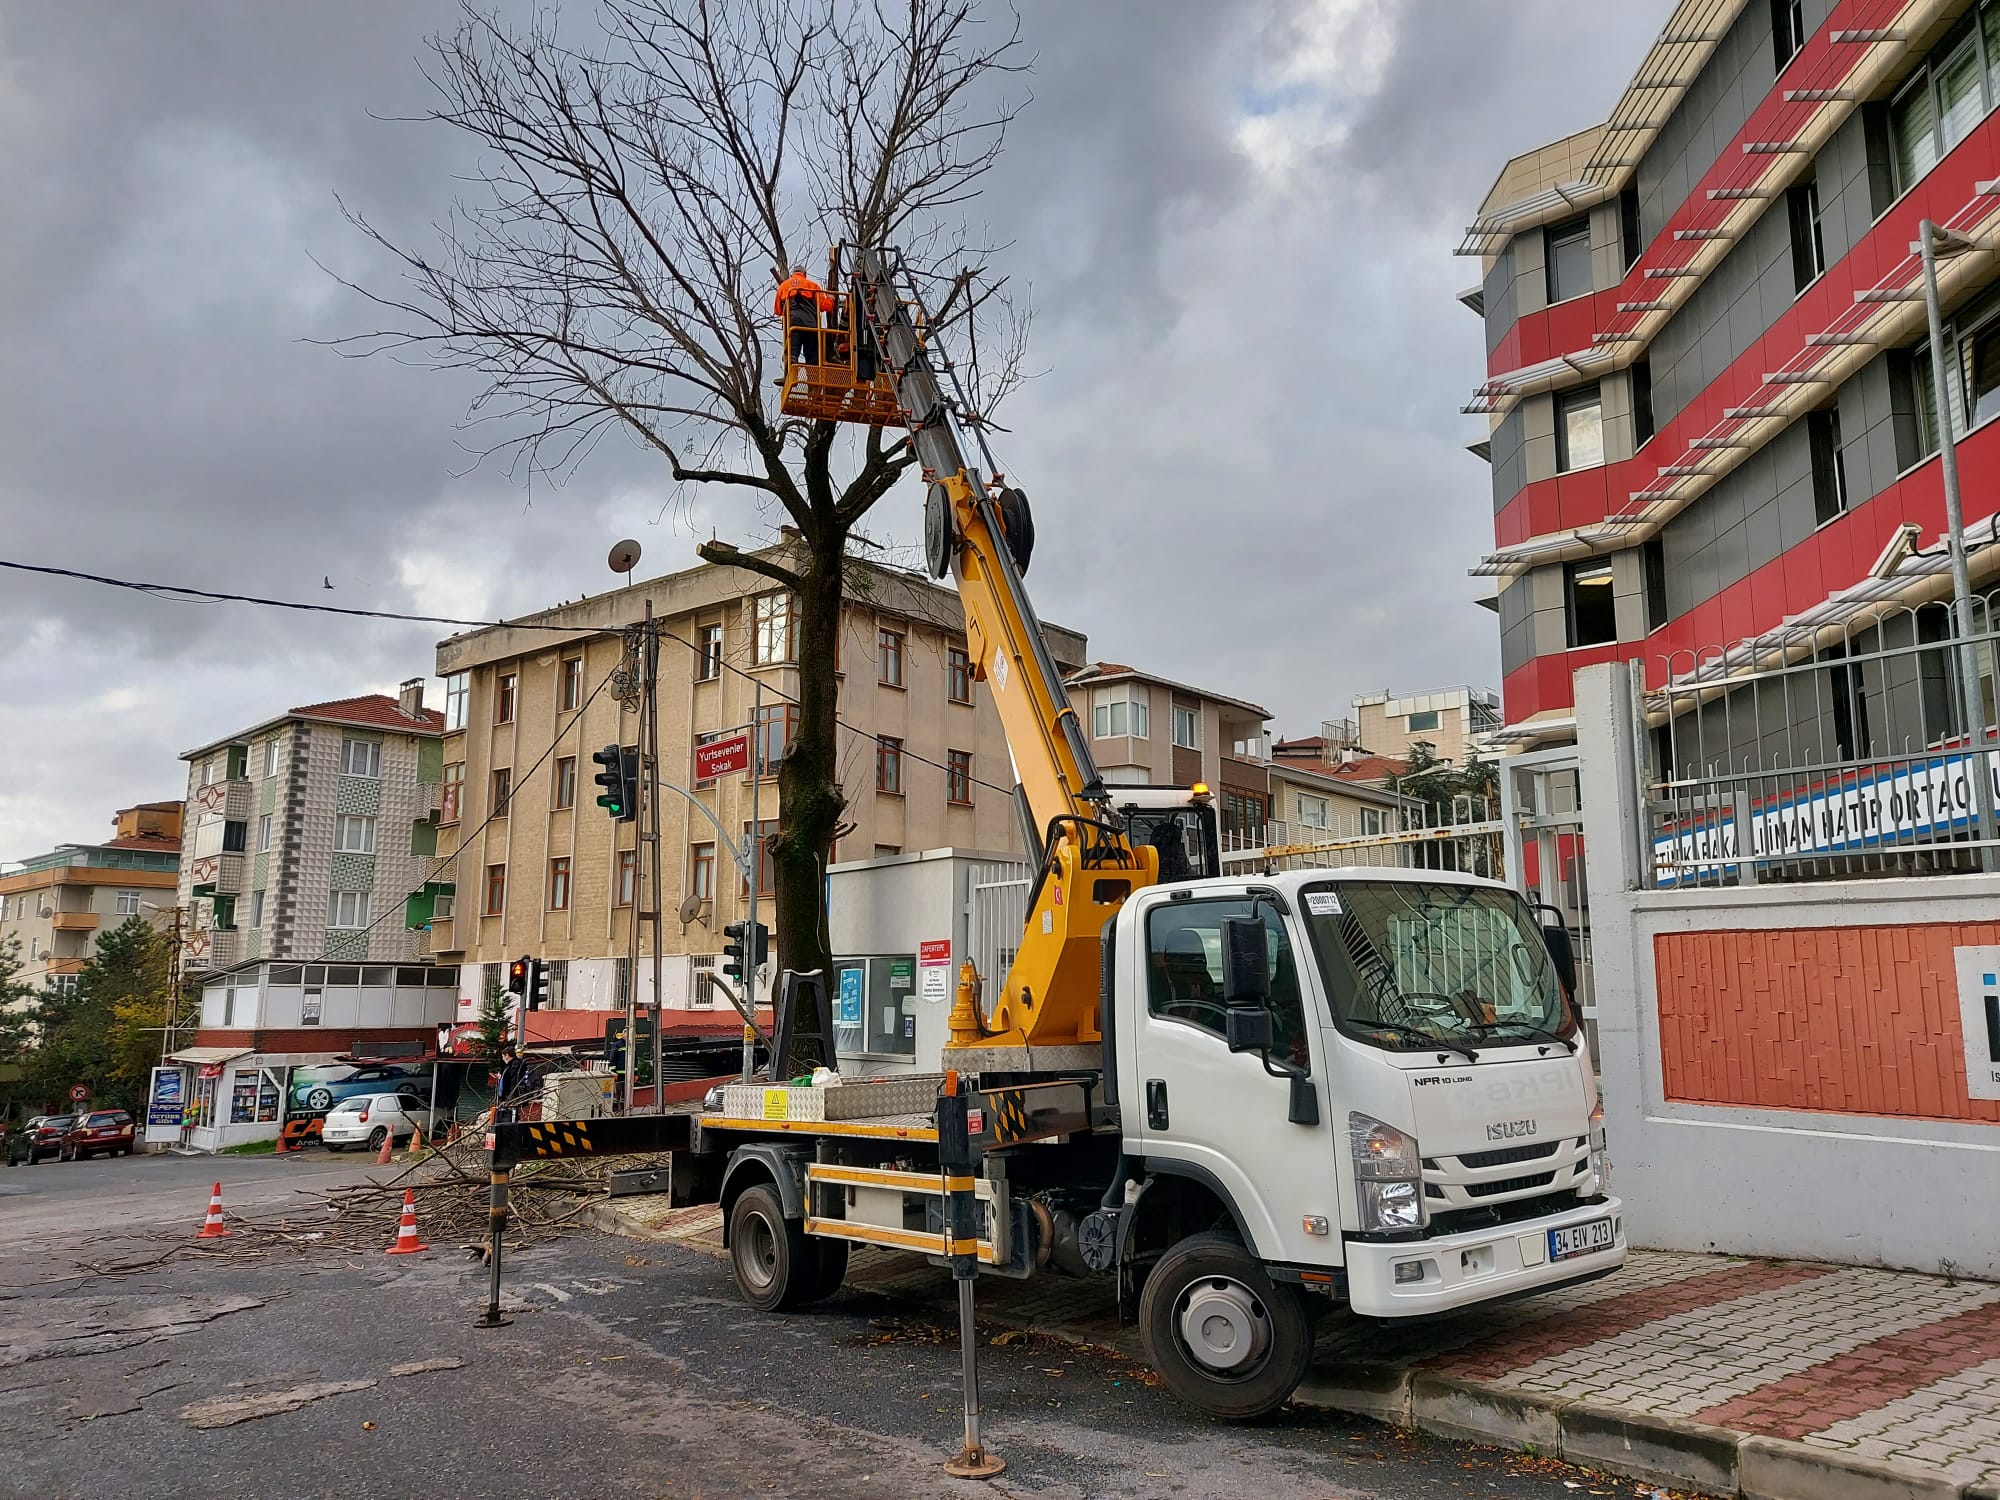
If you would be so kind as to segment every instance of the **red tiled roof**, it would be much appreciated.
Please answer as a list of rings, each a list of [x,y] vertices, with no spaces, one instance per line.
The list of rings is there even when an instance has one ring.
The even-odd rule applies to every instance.
[[[1333,762],[1292,758],[1288,763],[1293,767],[1340,779],[1361,782],[1384,780],[1405,774],[1408,770],[1408,762],[1382,756],[1368,755],[1352,761]]]
[[[179,853],[182,847],[181,839],[150,835],[139,835],[116,838],[96,847],[129,850],[143,850],[162,853]]]
[[[380,693],[292,708],[288,713],[292,716],[410,731],[443,732],[444,716],[439,710],[423,709],[413,718],[402,713],[397,699]]]

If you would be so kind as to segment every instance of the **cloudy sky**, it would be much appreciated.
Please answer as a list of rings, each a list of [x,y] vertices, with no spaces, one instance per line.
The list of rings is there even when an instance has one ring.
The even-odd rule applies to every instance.
[[[1034,302],[1033,380],[1007,409],[1002,462],[1037,502],[1036,602],[1044,617],[1089,632],[1093,653],[1267,704],[1281,733],[1309,733],[1361,691],[1497,681],[1497,632],[1465,570],[1491,541],[1488,474],[1462,447],[1481,432],[1458,408],[1483,371],[1479,322],[1453,299],[1479,269],[1449,252],[1506,157],[1603,118],[1670,7],[1666,0],[1585,6],[1549,0],[1021,0],[1034,91],[980,211],[1012,245],[1000,263]],[[0,557],[130,577],[376,608],[487,618],[602,589],[608,543],[638,536],[648,574],[685,566],[709,530],[757,541],[769,525],[734,496],[671,498],[659,469],[626,444],[604,444],[565,486],[528,488],[468,462],[460,425],[474,390],[459,378],[378,360],[344,361],[311,342],[368,327],[366,312],[313,262],[380,283],[385,270],[342,220],[336,195],[393,232],[419,238],[473,162],[447,130],[394,121],[427,103],[416,61],[424,34],[452,19],[444,2],[86,4],[0,6],[0,495]],[[106,833],[115,806],[181,794],[179,752],[295,704],[379,689],[431,669],[437,630],[176,602],[0,573],[0,862]],[[921,497],[912,483],[871,518],[877,535],[914,540]]]

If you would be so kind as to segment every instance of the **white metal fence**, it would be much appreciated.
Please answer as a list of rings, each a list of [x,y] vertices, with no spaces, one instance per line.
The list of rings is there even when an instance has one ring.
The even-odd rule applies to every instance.
[[[977,864],[966,870],[965,906],[969,956],[981,980],[981,1008],[990,1015],[998,988],[1013,962],[1028,915],[1028,901],[1033,882],[1034,867],[1026,862]]]

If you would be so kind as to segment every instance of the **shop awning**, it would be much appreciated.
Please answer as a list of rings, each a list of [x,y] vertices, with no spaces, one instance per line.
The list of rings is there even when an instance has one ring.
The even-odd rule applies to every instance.
[[[245,1047],[211,1046],[196,1046],[169,1054],[169,1061],[202,1064],[228,1062],[251,1054],[253,1049]]]

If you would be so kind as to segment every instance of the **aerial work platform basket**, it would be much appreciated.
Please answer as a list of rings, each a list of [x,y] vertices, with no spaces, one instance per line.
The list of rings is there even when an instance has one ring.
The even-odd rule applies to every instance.
[[[786,308],[784,343],[786,362],[781,401],[782,412],[795,417],[853,422],[871,426],[903,426],[904,419],[891,381],[865,331],[856,334],[852,296],[844,292],[831,295],[832,308],[821,318],[818,308],[803,298],[792,298]]]

